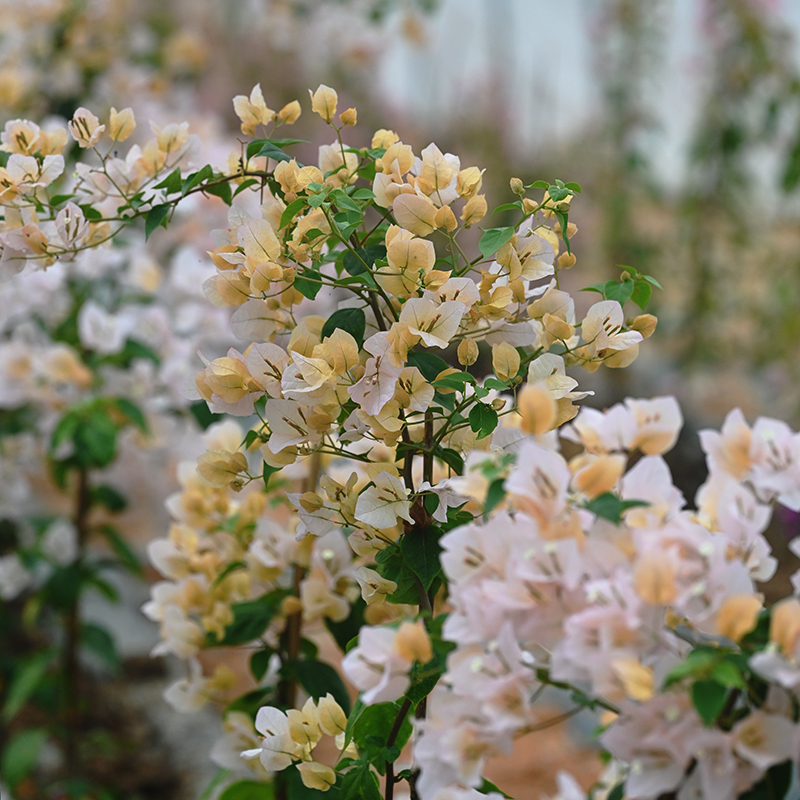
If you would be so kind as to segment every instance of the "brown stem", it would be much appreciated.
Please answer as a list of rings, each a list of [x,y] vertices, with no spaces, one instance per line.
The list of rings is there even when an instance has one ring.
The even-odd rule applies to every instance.
[[[411,701],[407,698],[401,706],[388,735],[387,740],[387,748],[393,747],[402,726],[411,707]],[[396,781],[394,775],[393,770],[394,762],[387,762],[386,769],[385,800],[393,800],[394,785]]]
[[[432,412],[429,410],[425,412],[424,433],[423,473],[423,481],[428,481],[432,486],[433,482],[433,465],[434,461],[433,450],[433,419]]]
[[[78,777],[80,772],[78,744],[82,719],[80,694],[81,688],[81,673],[79,655],[81,626],[79,593],[78,592],[65,614],[64,678],[63,717],[65,741],[65,757],[67,772],[70,777]],[[77,475],[74,522],[77,534],[78,556],[74,565],[79,570],[84,556],[85,546],[89,533],[88,521],[91,502],[89,489],[88,470],[80,468]]]

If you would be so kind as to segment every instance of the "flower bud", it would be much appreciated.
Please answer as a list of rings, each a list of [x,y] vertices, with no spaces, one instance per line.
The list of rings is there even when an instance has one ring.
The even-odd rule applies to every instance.
[[[294,100],[282,107],[277,115],[278,120],[284,124],[290,125],[297,121],[301,114],[301,107],[298,101]]]
[[[648,338],[652,335],[656,328],[658,320],[653,314],[642,314],[633,319],[629,327],[633,330],[639,332],[644,339]]]
[[[134,114],[131,108],[126,108],[119,112],[112,107],[110,113],[109,134],[114,141],[121,142],[126,140],[132,133],[136,126]]]
[[[309,90],[312,101],[312,111],[320,115],[325,122],[331,124],[336,111],[338,100],[338,96],[335,90],[323,84],[322,83],[314,93]]]
[[[341,113],[340,118],[341,122],[346,126],[355,126],[357,122],[357,112],[355,108],[352,107],[347,109]]]
[[[298,597],[291,595],[284,597],[281,603],[281,610],[284,615],[289,616],[293,614],[299,613],[304,609],[301,601]]]
[[[328,735],[335,736],[345,731],[347,722],[347,717],[340,706],[329,692],[325,697],[321,697],[318,701],[319,724],[324,733]]]
[[[572,267],[576,262],[576,258],[574,254],[570,253],[564,252],[558,258],[557,264],[559,269],[568,269]]]
[[[512,192],[517,195],[521,197],[525,194],[525,188],[523,182],[520,178],[516,177],[512,177],[510,180],[510,187]]]
[[[510,381],[516,376],[520,366],[520,357],[515,347],[505,341],[492,347],[492,352],[493,370],[496,376],[502,381]]]
[[[458,362],[464,366],[470,366],[476,362],[479,354],[478,344],[472,339],[464,339],[458,344],[457,353]]]

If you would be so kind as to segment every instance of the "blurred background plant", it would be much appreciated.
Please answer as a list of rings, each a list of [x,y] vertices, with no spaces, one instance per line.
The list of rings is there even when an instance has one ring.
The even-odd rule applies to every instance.
[[[357,104],[364,129],[396,125],[416,150],[435,138],[440,147],[487,167],[487,182],[515,173],[524,180],[559,175],[584,185],[574,246],[583,271],[601,281],[618,277],[626,264],[660,279],[667,291],[653,301],[662,324],[633,369],[595,375],[601,406],[641,391],[677,394],[692,427],[718,423],[733,404],[800,424],[800,324],[795,299],[800,296],[800,246],[796,193],[800,183],[800,70],[796,40],[800,16],[791,3],[765,0],[570,0],[554,6],[523,1],[253,0],[234,4],[213,0],[41,0],[25,3],[3,0],[0,4],[0,122],[25,117],[63,125],[79,105],[100,113],[131,105],[141,120],[186,118],[201,136],[205,162],[225,159],[239,127],[228,100],[260,81],[275,104],[288,101],[324,80]],[[64,744],[72,742],[78,674],[122,670],[116,654],[127,634],[81,618],[81,595],[91,587],[110,602],[120,593],[120,581],[102,576],[114,557],[135,573],[147,541],[168,527],[162,501],[178,486],[171,474],[179,460],[197,455],[189,443],[201,423],[173,388],[181,368],[189,375],[197,348],[210,358],[226,349],[227,319],[196,291],[212,268],[203,254],[205,231],[224,224],[224,206],[207,200],[154,242],[103,251],[0,286],[0,473],[0,638],[1,770],[20,798],[41,796],[40,787],[23,783],[51,726]],[[678,479],[689,498],[705,476],[694,471],[698,454],[678,448]],[[147,791],[98,776],[113,797]],[[112,749],[99,724],[85,750]],[[81,760],[68,748],[50,757],[57,775],[67,761]],[[488,184],[487,194],[498,198],[507,188]],[[177,796],[177,778],[163,796]]]

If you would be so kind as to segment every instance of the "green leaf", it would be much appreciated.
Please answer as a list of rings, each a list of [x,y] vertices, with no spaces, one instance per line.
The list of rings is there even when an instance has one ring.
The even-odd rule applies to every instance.
[[[114,398],[113,405],[126,417],[129,422],[138,428],[142,433],[149,433],[149,427],[146,419],[140,408],[134,403],[126,398]]]
[[[332,201],[336,204],[338,208],[345,210],[350,210],[362,216],[363,213],[361,208],[356,201],[340,189],[332,191],[330,195]]]
[[[537,180],[531,184],[526,186],[526,188],[548,188],[549,184],[546,180]]]
[[[254,185],[258,184],[260,182],[254,178],[250,178],[243,181],[236,189],[231,196],[234,198],[239,194]]]
[[[207,194],[221,198],[229,207],[232,201],[232,194],[229,182],[224,182],[218,184],[206,186],[203,191]]]
[[[565,185],[566,188],[576,193],[580,194],[582,193],[582,189],[581,185],[575,182],[567,182]]]
[[[498,424],[498,414],[491,406],[477,401],[470,410],[468,417],[469,424],[472,431],[478,433],[478,439],[484,438],[492,433],[496,428]]]
[[[107,630],[93,623],[83,622],[81,628],[81,641],[84,647],[94,653],[114,672],[119,672],[120,666],[120,661],[117,652],[114,640]]]
[[[510,388],[508,383],[500,380],[494,376],[490,376],[484,380],[483,387],[489,389],[494,389],[500,391],[506,391]]]
[[[165,179],[153,187],[155,189],[165,189],[166,193],[169,194],[177,193],[181,192],[183,183],[181,176],[180,169],[176,168],[173,172],[168,175]]]
[[[599,283],[583,288],[579,291],[591,291],[599,293],[605,297],[606,283]]]
[[[254,719],[258,711],[261,706],[275,704],[276,700],[274,696],[275,691],[275,687],[266,686],[258,688],[246,693],[235,700],[225,709],[225,714],[235,711],[247,714]]]
[[[0,763],[2,767],[1,772],[4,780],[11,788],[15,788],[17,784],[29,774],[37,764],[40,752],[48,738],[48,731],[43,728],[35,728],[21,731],[12,738],[4,749]]]
[[[448,388],[460,391],[464,389],[465,384],[469,383],[473,385],[477,383],[476,379],[470,374],[466,372],[455,372],[443,376],[434,381],[432,385],[437,388]]]
[[[360,752],[372,763],[381,774],[385,773],[386,761],[381,751],[386,747],[389,733],[393,727],[400,712],[400,704],[395,702],[387,702],[367,706],[360,714],[352,729],[352,737]],[[412,730],[412,725],[407,711],[400,727],[398,734],[392,745],[402,749],[410,737]]]
[[[267,783],[248,780],[240,780],[228,786],[219,796],[218,800],[272,800],[275,796],[275,787],[273,782]]]
[[[57,424],[51,438],[51,452],[55,451],[63,442],[72,439],[81,420],[75,411],[66,413]]]
[[[570,193],[565,187],[556,185],[548,185],[548,193],[551,199],[555,202],[561,202],[571,195]]]
[[[209,179],[213,176],[213,171],[210,165],[205,165],[198,171],[189,175],[183,182],[182,193],[184,196],[189,191],[199,184]]]
[[[269,485],[270,479],[273,475],[281,471],[281,467],[273,467],[264,462],[263,467],[262,479],[263,479],[265,490],[269,490]]]
[[[299,661],[289,662],[290,668],[305,691],[316,700],[330,693],[347,715],[350,711],[350,699],[346,688],[337,670],[327,663],[315,660],[303,660]]]
[[[214,643],[228,646],[241,645],[252,641],[258,638],[270,623],[275,610],[269,593],[255,600],[234,604],[230,607],[235,619],[226,627],[223,639]]]
[[[609,300],[615,300],[623,306],[631,297],[634,290],[634,281],[628,278],[621,282],[608,281],[605,286],[605,297]]]
[[[141,562],[135,553],[125,540],[113,526],[106,524],[100,524],[97,529],[100,534],[104,536],[120,561],[133,575],[143,577],[144,571]]]
[[[738,796],[738,800],[789,800],[789,792],[793,784],[794,766],[791,759],[769,767],[763,778],[754,785],[746,792]],[[791,797],[796,796],[792,793]]]
[[[624,800],[624,782],[621,782],[615,786],[608,795],[607,800]]]
[[[489,485],[484,504],[484,517],[488,518],[491,512],[504,500],[506,493],[504,486],[505,478],[497,478]]]
[[[657,288],[663,291],[663,287],[656,279],[651,276],[647,275],[643,275],[644,279]]]
[[[694,682],[691,689],[692,703],[706,726],[710,727],[717,719],[725,706],[728,694],[727,688],[713,680],[703,680]]]
[[[650,504],[644,501],[632,500],[624,501],[612,493],[607,492],[586,503],[583,507],[598,516],[608,520],[615,524],[619,525],[623,514],[627,509],[635,507],[647,506]]]
[[[441,448],[440,446],[435,449],[434,455],[446,463],[455,473],[459,475],[463,474],[464,464],[462,457],[459,453],[452,449],[446,448]]]
[[[407,359],[408,365],[416,367],[427,381],[432,383],[441,372],[450,368],[447,362],[439,356],[428,352],[409,351]]]
[[[250,659],[249,664],[250,671],[257,682],[261,681],[267,672],[272,657],[276,651],[269,647],[254,652]]]
[[[296,274],[293,285],[297,290],[307,298],[313,300],[317,295],[322,287],[322,274],[316,270],[310,268],[306,268],[300,273]]]
[[[711,673],[711,678],[718,683],[729,688],[747,689],[747,683],[742,674],[741,670],[730,660],[725,660],[715,665]]]
[[[494,254],[502,247],[509,242],[515,233],[514,227],[503,227],[501,228],[493,228],[485,230],[479,242],[479,248],[484,257],[487,259]]]
[[[85,417],[81,419],[74,433],[75,457],[82,466],[102,468],[108,466],[114,459],[116,454],[117,426],[104,410],[95,407]]]
[[[205,430],[212,424],[223,419],[225,415],[211,412],[206,401],[201,400],[191,404],[189,407],[190,412],[200,427]]]
[[[247,147],[247,156],[248,160],[254,156],[267,143],[274,147],[281,148],[302,143],[308,143],[308,141],[294,138],[279,138],[275,139],[260,139],[249,143]]]
[[[279,228],[282,229],[292,221],[296,215],[300,213],[308,204],[307,198],[303,197],[298,197],[295,200],[288,204],[282,213],[279,224]]]
[[[652,291],[652,285],[643,280],[636,280],[634,284],[634,288],[630,298],[638,307],[644,311],[651,297]]]
[[[160,226],[166,228],[166,221],[170,208],[170,204],[165,203],[154,206],[146,215],[145,220],[145,237],[147,241],[152,233]]]
[[[525,211],[521,201],[516,201],[503,204],[494,209],[492,213],[497,214],[506,211],[512,210],[521,211]]]
[[[505,798],[512,800],[510,795],[507,794],[500,789],[492,782],[483,777],[481,786],[477,788],[477,791],[482,794],[498,793]]]
[[[97,209],[92,206],[87,204],[83,205],[78,204],[83,212],[85,217],[89,221],[99,221],[103,219],[103,215]]]
[[[48,650],[21,662],[14,672],[7,691],[6,701],[2,710],[2,720],[8,722],[19,712],[40,686],[49,668],[56,658],[56,651]]]
[[[370,200],[375,199],[375,195],[373,191],[367,188],[357,188],[352,194],[352,198],[359,200]]]
[[[59,194],[51,197],[49,202],[51,206],[59,206],[65,203],[74,198],[74,194]]]
[[[273,141],[265,140],[263,144],[259,150],[250,155],[250,146],[248,146],[248,158],[265,156],[273,159],[277,161],[289,161],[293,158],[287,154]],[[299,167],[303,166],[297,162]]]
[[[333,334],[336,329],[342,329],[351,335],[355,340],[360,349],[363,344],[366,325],[366,317],[364,311],[360,308],[344,308],[336,311],[330,316],[323,326],[320,335],[323,340],[327,337]]]
[[[430,588],[433,582],[441,573],[440,553],[442,549],[435,534],[436,529],[430,529],[426,531],[411,531],[402,536],[399,542],[400,550],[406,563],[422,583],[427,592]]]

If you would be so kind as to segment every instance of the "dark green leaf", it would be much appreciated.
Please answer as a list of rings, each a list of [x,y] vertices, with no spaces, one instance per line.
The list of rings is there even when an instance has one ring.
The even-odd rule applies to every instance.
[[[334,190],[330,196],[332,200],[336,205],[340,209],[352,211],[359,215],[362,215],[362,209],[354,199],[341,190]]]
[[[144,433],[148,433],[149,427],[146,419],[140,408],[134,403],[126,398],[114,398],[113,403],[127,419],[132,424]]]
[[[49,202],[51,206],[58,206],[71,200],[75,196],[72,194],[59,194],[51,197]]]
[[[267,783],[248,780],[240,780],[228,786],[219,796],[218,800],[272,800],[275,796],[275,792],[274,783]]]
[[[605,297],[606,283],[599,283],[584,288],[580,291],[591,291],[599,293]]]
[[[630,299],[644,311],[650,299],[652,292],[651,284],[643,280],[636,280],[635,282],[633,291]]]
[[[497,478],[489,485],[486,496],[484,506],[484,516],[488,518],[490,514],[504,499],[506,495],[504,484],[505,480],[502,478]]]
[[[85,218],[90,221],[98,221],[102,220],[103,216],[97,209],[90,205],[86,204],[87,205],[79,205],[84,214]]]
[[[170,204],[165,203],[154,206],[146,215],[145,220],[145,237],[146,241],[158,226],[166,227],[166,221],[170,208]]]
[[[511,210],[522,211],[524,210],[521,201],[516,201],[503,204],[494,209],[492,213],[495,214]]]
[[[502,247],[509,242],[515,233],[515,229],[512,227],[497,228],[487,229],[483,234],[479,242],[479,248],[484,257],[487,259],[494,254]]]
[[[309,299],[314,300],[322,287],[322,275],[317,271],[310,268],[305,268],[302,272],[296,274],[293,285],[299,292]]]
[[[248,158],[265,156],[273,159],[277,161],[289,161],[293,159],[272,141],[264,141],[262,147],[256,152],[250,155],[250,148],[248,145]],[[298,166],[302,166],[298,161]]]
[[[725,706],[729,689],[713,680],[698,680],[692,686],[691,693],[693,705],[706,726],[711,726],[719,716]]]
[[[116,454],[117,426],[104,410],[95,408],[81,419],[73,435],[73,440],[75,447],[75,456],[81,465],[91,468],[100,468],[108,466],[114,459]]]
[[[498,793],[504,797],[511,800],[511,796],[507,794],[500,789],[492,782],[483,777],[481,786],[476,789],[482,794]]]
[[[302,212],[308,204],[307,198],[303,197],[299,197],[287,205],[281,215],[279,226],[282,229],[292,221],[296,215]]]
[[[256,185],[260,182],[254,178],[249,178],[241,183],[235,190],[232,195],[233,199],[239,194],[254,185]]]
[[[400,714],[400,703],[391,702],[368,705],[360,714],[352,729],[352,737],[361,752],[378,770],[381,774],[385,773],[385,759],[381,751],[388,743],[388,736]],[[392,745],[402,748],[408,740],[412,731],[412,725],[407,711]]]
[[[492,433],[496,428],[498,424],[498,414],[491,406],[477,401],[470,410],[468,417],[470,427],[472,431],[478,433],[478,439],[484,438]]]
[[[165,189],[166,193],[169,194],[177,193],[181,192],[183,183],[181,177],[180,169],[176,169],[159,183],[154,186],[155,189]]]
[[[578,194],[582,193],[582,189],[581,185],[575,182],[565,182],[565,187]]]
[[[279,467],[273,467],[264,462],[263,467],[262,479],[263,479],[265,490],[269,489],[269,485],[270,479],[276,473],[280,472],[281,468]]]
[[[620,524],[623,512],[630,508],[643,506],[647,506],[650,504],[644,501],[632,500],[624,501],[614,494],[608,492],[598,496],[584,505],[585,508],[597,516],[608,520],[615,524]]]
[[[337,670],[327,663],[314,660],[304,660],[300,661],[290,662],[290,667],[299,682],[308,694],[316,700],[330,693],[345,712],[349,715],[350,707],[350,702],[347,690]]]
[[[439,356],[429,352],[409,351],[407,361],[408,365],[416,367],[428,382],[433,382],[440,373],[445,370],[450,368],[447,362]]]
[[[204,188],[204,192],[209,195],[216,196],[223,200],[230,207],[232,200],[232,194],[230,185],[227,181],[213,185],[209,185]]]
[[[791,759],[772,766],[767,770],[763,778],[759,781],[746,792],[738,796],[738,800],[789,800],[789,793],[793,783],[794,767]],[[796,794],[792,793],[791,798],[795,798]]]
[[[189,410],[200,427],[204,430],[208,428],[211,424],[224,418],[224,415],[211,412],[206,401],[201,400],[194,403],[189,406]]]
[[[80,419],[76,412],[68,412],[58,423],[52,435],[51,442],[51,452],[54,451],[64,442],[72,439],[80,422]]]
[[[14,672],[7,690],[6,700],[2,710],[2,718],[5,722],[9,721],[19,712],[40,686],[50,666],[54,661],[57,655],[55,651],[49,650],[37,654],[19,664]]]
[[[108,631],[101,627],[93,623],[83,622],[81,628],[81,639],[83,646],[95,654],[114,672],[118,672],[120,667],[120,662],[114,641]]]
[[[730,660],[725,660],[715,665],[711,673],[711,678],[718,683],[729,688],[736,688],[746,690],[747,684],[740,669]]]
[[[506,391],[510,388],[507,382],[502,381],[492,375],[484,380],[483,387],[490,389],[494,389],[500,391]]]
[[[548,188],[548,193],[551,199],[555,202],[560,202],[566,199],[571,193],[564,187],[556,185],[550,185]]]
[[[434,454],[448,465],[456,474],[460,475],[463,473],[464,463],[462,458],[459,453],[452,449],[437,447]]]
[[[461,391],[464,389],[464,385],[468,383],[475,385],[477,380],[470,374],[466,372],[454,372],[443,376],[434,381],[432,385],[437,388],[448,388]]]
[[[276,651],[268,647],[254,652],[250,659],[249,664],[250,670],[254,678],[257,682],[261,681],[269,668],[270,660]]]
[[[235,604],[231,608],[235,619],[226,627],[223,639],[215,643],[227,646],[241,645],[252,641],[258,638],[270,623],[274,612],[274,608],[269,595],[265,595],[258,599]]]
[[[363,345],[366,323],[366,319],[364,311],[360,308],[344,308],[336,311],[330,316],[323,326],[320,335],[323,340],[327,337],[333,334],[336,329],[342,329],[351,335],[355,340],[359,348]]]
[[[142,577],[144,573],[142,565],[139,559],[135,553],[125,540],[113,526],[105,524],[101,524],[97,529],[106,539],[123,565],[133,574]]]
[[[607,800],[624,800],[624,782],[621,782],[614,787],[608,795]]]
[[[370,189],[366,188],[358,188],[352,194],[352,198],[360,200],[371,200],[375,198],[375,194]]]
[[[40,752],[48,737],[47,729],[35,728],[20,731],[8,743],[3,752],[0,771],[4,780],[12,789],[30,773],[37,764]]]
[[[615,281],[608,281],[605,286],[605,297],[609,300],[614,300],[623,305],[631,298],[634,290],[634,282],[629,278],[619,283]]]
[[[426,591],[429,590],[435,578],[441,574],[440,554],[442,549],[435,534],[435,528],[424,531],[412,530],[401,537],[399,541],[400,550],[406,563],[421,581]]]
[[[205,165],[198,171],[189,175],[183,182],[182,193],[184,195],[193,188],[199,184],[211,178],[213,174],[213,171],[210,165]]]

